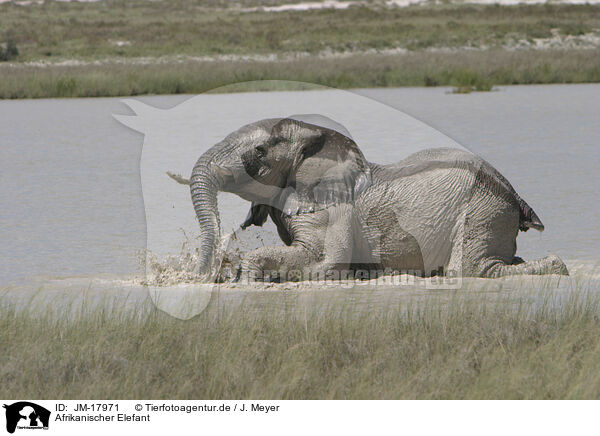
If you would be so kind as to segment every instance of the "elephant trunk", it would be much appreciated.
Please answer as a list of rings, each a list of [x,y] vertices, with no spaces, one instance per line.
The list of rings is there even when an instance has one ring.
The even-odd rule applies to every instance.
[[[215,166],[212,162],[215,154],[209,151],[199,158],[193,169],[190,181],[190,191],[193,204],[200,227],[199,243],[200,247],[198,273],[203,280],[213,281],[216,275],[218,245],[220,241],[220,220],[217,205],[217,195],[223,184],[222,179],[215,170]]]

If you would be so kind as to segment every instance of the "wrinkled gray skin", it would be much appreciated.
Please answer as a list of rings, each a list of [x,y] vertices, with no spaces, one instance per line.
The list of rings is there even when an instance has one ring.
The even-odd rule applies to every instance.
[[[260,279],[265,271],[326,273],[333,270],[358,269],[389,269],[403,271],[454,271],[462,276],[495,277],[513,274],[568,274],[565,264],[555,255],[538,260],[526,262],[515,256],[517,233],[532,228],[542,231],[543,225],[533,210],[521,199],[507,180],[486,162],[471,153],[449,148],[428,149],[414,154],[392,166],[368,163],[344,127],[324,117],[303,115],[290,118],[264,120],[242,127],[214,146],[198,159],[189,181],[192,199],[201,230],[200,236],[201,252],[199,272],[204,280],[214,280],[217,272],[216,249],[220,238],[217,191],[232,192],[253,203],[250,212],[242,227],[261,225],[271,217],[285,246],[262,247],[247,254],[242,263],[242,273]]]

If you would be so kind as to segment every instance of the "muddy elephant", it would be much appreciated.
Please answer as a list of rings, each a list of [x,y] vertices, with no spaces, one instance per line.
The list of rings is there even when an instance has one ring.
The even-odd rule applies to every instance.
[[[328,118],[312,115],[300,115],[292,117],[262,120],[242,127],[211,148],[197,160],[189,180],[175,177],[179,182],[189,183],[193,205],[200,227],[201,255],[198,270],[202,278],[209,281],[215,278],[220,227],[216,193],[223,191],[233,193],[252,203],[249,214],[242,226],[263,225],[270,216],[285,246],[266,246],[245,254],[240,274],[253,280],[273,279],[273,272],[281,280],[326,274],[332,271],[386,270],[433,274],[446,274],[451,271],[462,276],[496,277],[514,274],[568,274],[565,264],[555,254],[532,262],[515,257],[517,234],[532,228],[542,232],[544,226],[534,211],[515,191],[509,182],[487,162],[472,153],[452,148],[437,148],[420,151],[395,164],[383,165],[368,162],[348,132],[341,126]]]

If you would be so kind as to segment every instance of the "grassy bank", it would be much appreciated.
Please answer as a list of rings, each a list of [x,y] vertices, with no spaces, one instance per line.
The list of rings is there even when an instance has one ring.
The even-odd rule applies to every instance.
[[[27,66],[0,66],[0,98],[92,97],[155,94],[201,93],[231,83],[258,80],[294,80],[341,88],[412,86],[473,86],[485,90],[494,85],[552,83],[587,83],[600,81],[600,57],[586,51],[547,51],[531,52],[485,51],[487,52],[431,53],[420,52],[394,56],[360,55],[338,59],[306,59],[282,62],[237,61],[164,63],[160,64],[136,65],[119,64],[41,67]],[[261,89],[254,86],[248,89]]]
[[[210,399],[393,398],[600,398],[600,307],[597,301],[572,297],[565,305],[534,305],[526,298],[517,304],[501,301],[484,304],[484,295],[467,300],[458,298],[442,305],[433,299],[423,308],[402,306],[357,312],[351,304],[346,307],[317,308],[295,311],[272,307],[258,313],[242,309],[226,312],[210,309],[190,321],[180,321],[155,312],[145,317],[102,310],[68,319],[51,315],[35,316],[5,307],[0,309],[0,383],[5,398],[85,398],[90,399],[131,398]]]
[[[187,55],[192,56],[303,53],[315,54],[327,50],[334,52],[358,50],[403,48],[412,51],[436,48],[497,48],[516,45],[520,40],[531,42],[536,38],[576,37],[600,31],[600,5],[531,5],[511,6],[439,5],[392,8],[383,7],[383,2],[369,2],[370,6],[356,6],[343,10],[292,11],[275,13],[244,12],[237,6],[222,10],[207,1],[177,0],[154,2],[143,0],[105,0],[93,3],[67,3],[48,0],[44,4],[25,7],[9,4],[0,4],[0,30],[10,32],[19,48],[21,61],[64,59],[98,59],[110,57],[153,57],[171,55]]]
[[[386,9],[380,2],[368,2],[369,6],[354,6],[344,10],[321,10],[273,13],[242,11],[243,7],[254,6],[265,2],[249,0],[232,9],[224,9],[222,2],[188,0],[153,2],[142,0],[109,0],[93,3],[66,3],[47,0],[43,5],[18,6],[6,3],[0,5],[0,32],[18,48],[18,56],[9,62],[0,62],[0,98],[78,97],[184,93],[198,93],[232,82],[269,79],[302,81],[341,88],[399,86],[453,86],[460,90],[489,90],[494,85],[511,84],[600,82],[600,5],[548,5],[510,6],[436,5]]]

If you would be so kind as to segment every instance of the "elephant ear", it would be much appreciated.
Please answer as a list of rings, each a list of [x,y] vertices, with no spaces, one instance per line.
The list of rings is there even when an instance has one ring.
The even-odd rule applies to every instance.
[[[279,200],[283,206],[282,210],[285,214],[290,215],[321,210],[337,204],[354,202],[371,184],[371,173],[367,162],[357,145],[351,138],[335,130],[294,119],[287,118],[281,121],[276,128],[281,129],[280,136],[287,136],[291,140],[294,157],[286,185]]]

